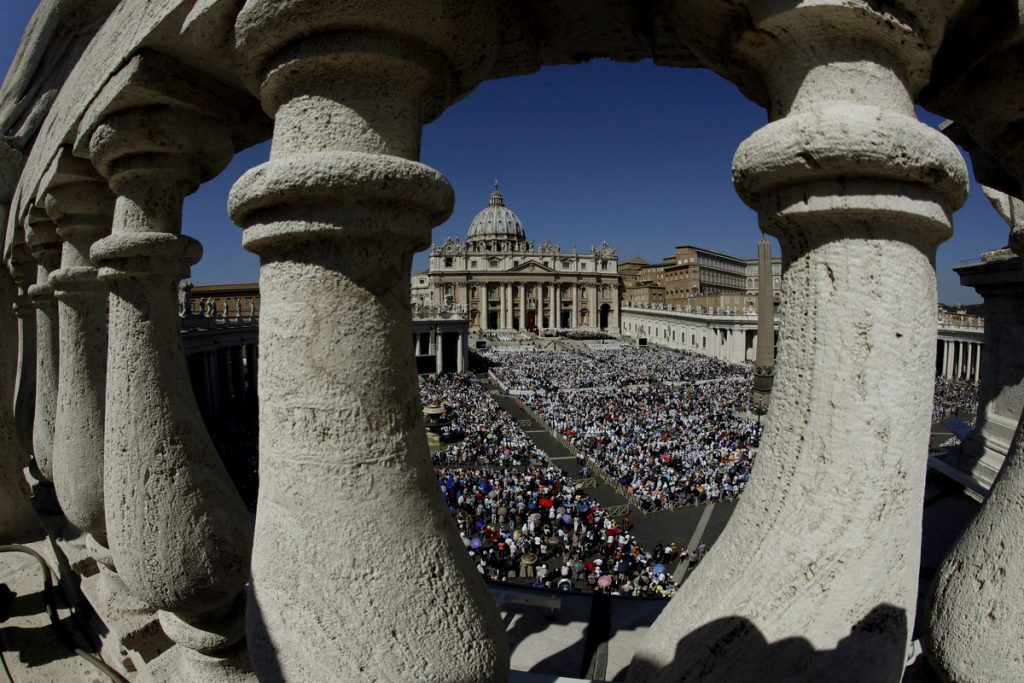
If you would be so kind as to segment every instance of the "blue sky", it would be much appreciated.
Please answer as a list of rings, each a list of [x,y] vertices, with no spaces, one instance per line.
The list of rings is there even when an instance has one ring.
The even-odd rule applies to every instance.
[[[745,99],[732,85],[709,71],[663,68],[648,62],[628,64],[599,60],[585,64],[544,69],[535,74],[484,83],[424,129],[421,160],[445,174],[456,192],[454,215],[433,232],[437,243],[452,235],[463,238],[473,217],[486,204],[494,179],[499,180],[507,203],[523,220],[528,240],[551,240],[570,250],[574,243],[582,251],[606,239],[625,258],[638,255],[654,262],[671,253],[676,244],[688,243],[745,257],[755,256],[759,231],[755,214],[739,200],[731,184],[731,157],[741,141],[768,121],[764,110]],[[231,186],[243,172],[268,158],[268,144],[242,151],[223,172],[186,200],[182,230],[203,242],[205,254],[191,276],[196,283],[247,282],[258,278],[258,259],[241,248],[241,232],[226,215],[226,197]],[[940,302],[968,303],[980,300],[972,289],[960,287],[952,266],[1006,244],[1007,228],[972,179],[970,198],[955,219],[954,236],[939,248],[937,262]],[[28,0],[4,0],[0,5],[0,62],[5,72],[35,3]],[[921,110],[922,120],[936,126],[941,119]],[[426,267],[425,252],[414,259],[414,270]]]

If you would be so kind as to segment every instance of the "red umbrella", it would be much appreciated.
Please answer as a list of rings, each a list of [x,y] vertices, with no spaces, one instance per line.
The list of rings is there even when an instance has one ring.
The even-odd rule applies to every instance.
[[[549,498],[542,498],[538,501],[541,508],[549,509],[553,507],[553,500]]]

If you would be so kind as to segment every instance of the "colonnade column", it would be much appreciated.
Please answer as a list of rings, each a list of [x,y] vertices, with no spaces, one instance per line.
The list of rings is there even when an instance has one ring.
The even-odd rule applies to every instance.
[[[89,534],[103,547],[107,546],[104,504],[103,460],[107,343],[107,285],[98,279],[98,270],[89,258],[89,250],[95,241],[109,233],[114,209],[114,198],[107,185],[97,174],[89,161],[72,156],[69,149],[63,148],[52,166],[45,204],[63,242],[61,268],[51,273],[50,280],[58,300],[59,318],[60,359],[53,455],[54,484],[65,516],[74,526]]]
[[[946,137],[915,119],[912,94],[928,80],[930,41],[939,41],[944,19],[939,11],[890,15],[870,4],[835,0],[811,3],[742,2],[750,13],[722,31],[737,31],[727,69],[747,65],[756,75],[745,73],[770,102],[770,123],[742,143],[734,158],[733,179],[741,198],[758,212],[762,230],[777,237],[782,247],[784,312],[774,386],[756,472],[714,548],[655,622],[629,668],[629,680],[814,681],[833,678],[838,670],[846,680],[900,681],[915,611],[926,456],[931,411],[937,302],[933,262],[937,245],[950,234],[950,215],[966,198],[967,174],[958,151]],[[722,576],[743,576],[742,582],[721,581]]]
[[[408,336],[411,330],[409,273],[413,253],[429,245],[431,228],[450,215],[454,195],[442,174],[417,162],[422,125],[440,112],[468,76],[451,70],[476,61],[492,43],[488,6],[451,1],[350,4],[323,0],[248,0],[236,19],[236,43],[247,81],[275,120],[271,160],[243,175],[232,189],[228,211],[244,231],[243,245],[261,258],[260,483],[248,624],[255,670],[269,680],[505,680],[509,655],[504,630],[494,602],[467,555],[441,497],[431,468]],[[384,516],[367,499],[402,501]]]
[[[36,312],[36,343],[35,402],[32,439],[33,453],[40,476],[47,483],[52,483],[53,471],[52,456],[58,385],[59,343],[59,324],[53,288],[49,281],[50,273],[59,267],[61,256],[61,241],[57,234],[55,225],[42,207],[32,207],[26,221],[26,243],[37,265],[37,282],[29,288],[28,293]]]
[[[252,530],[248,514],[226,472],[203,424],[190,382],[180,336],[176,286],[202,254],[199,242],[180,234],[183,198],[221,170],[234,153],[234,140],[242,139],[241,113],[231,106],[238,100],[222,89],[215,93],[188,81],[187,70],[163,57],[145,54],[129,60],[83,117],[75,150],[85,150],[117,196],[111,235],[96,242],[89,253],[110,288],[104,456],[105,509],[109,543],[119,575],[134,596],[158,609],[162,630],[178,645],[150,663],[150,676],[157,680],[214,681],[247,676],[248,664],[244,643],[244,597]],[[156,83],[163,95],[158,105],[145,106]]]
[[[444,371],[443,360],[443,334],[435,324],[432,328],[435,335],[436,342],[435,347],[435,373],[440,374]]]

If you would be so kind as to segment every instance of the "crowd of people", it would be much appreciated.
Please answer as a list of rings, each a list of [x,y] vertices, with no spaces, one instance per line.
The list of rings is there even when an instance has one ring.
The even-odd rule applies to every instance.
[[[463,541],[482,575],[494,581],[520,580],[534,586],[566,591],[583,590],[641,597],[670,597],[675,589],[670,573],[670,563],[680,557],[674,548],[656,555],[643,550],[631,534],[607,514],[595,500],[582,492],[576,482],[558,468],[529,466],[519,469],[439,468],[438,475],[442,494],[455,518]]]
[[[978,408],[978,385],[974,382],[936,377],[935,383],[933,409],[933,422],[939,422],[950,416],[958,416],[973,424]]]
[[[506,388],[547,393],[599,387],[619,388],[626,386],[650,384],[685,383],[726,378],[742,378],[750,382],[750,369],[706,356],[657,347],[617,346],[611,349],[598,346],[574,351],[541,351],[531,347],[488,350],[484,356],[496,366],[491,369],[494,375]]]
[[[656,548],[656,553],[645,552],[625,525],[614,519],[565,472],[551,465],[546,454],[535,446],[506,411],[502,410],[473,375],[448,375],[420,377],[421,403],[443,405],[447,419],[446,438],[456,440],[431,454],[441,493],[456,521],[465,544],[482,575],[494,581],[512,581],[563,591],[580,590],[643,597],[669,596],[675,591],[669,570],[681,553],[672,546]]]
[[[501,467],[547,464],[547,455],[530,440],[506,411],[501,409],[473,375],[449,373],[441,375],[424,375],[420,377],[420,392],[422,405],[440,404],[444,410],[443,417],[450,422],[440,430],[446,447],[431,454],[435,466],[466,466],[493,465]]]
[[[584,457],[598,465],[640,508],[655,510],[732,498],[741,492],[749,478],[761,432],[760,424],[743,415],[748,408],[752,381],[748,369],[703,356],[668,349],[625,347],[610,351],[541,352],[537,351],[491,352],[489,358],[498,365],[491,370],[505,387],[520,395],[525,403]]]

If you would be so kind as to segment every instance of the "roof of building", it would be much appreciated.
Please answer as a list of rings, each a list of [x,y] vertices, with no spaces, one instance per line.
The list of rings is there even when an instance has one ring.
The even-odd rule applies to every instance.
[[[476,215],[470,226],[466,242],[497,239],[510,239],[518,241],[525,241],[525,231],[522,223],[518,216],[510,209],[505,206],[504,200],[496,180],[494,190],[490,195],[488,206]]]

